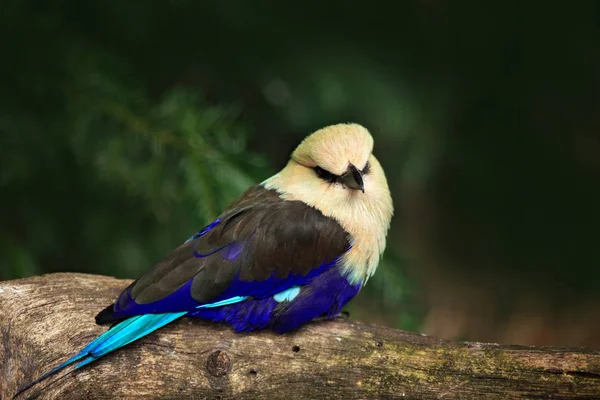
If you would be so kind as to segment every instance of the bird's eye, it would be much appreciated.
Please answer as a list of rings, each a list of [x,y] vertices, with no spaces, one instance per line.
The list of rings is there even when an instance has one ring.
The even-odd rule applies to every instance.
[[[368,174],[370,171],[371,165],[370,167],[370,163],[368,160],[365,166],[362,171],[363,176],[364,174]]]
[[[313,168],[316,174],[319,178],[331,183],[335,182],[338,178],[338,176],[333,174],[326,170],[318,166]]]

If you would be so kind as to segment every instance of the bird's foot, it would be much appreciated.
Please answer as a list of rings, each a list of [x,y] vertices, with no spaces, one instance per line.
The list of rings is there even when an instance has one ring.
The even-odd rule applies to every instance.
[[[315,318],[313,321],[318,322],[322,321],[337,320],[341,320],[345,321],[349,320],[350,316],[349,312],[345,311],[343,311],[331,317],[327,316],[323,316]]]

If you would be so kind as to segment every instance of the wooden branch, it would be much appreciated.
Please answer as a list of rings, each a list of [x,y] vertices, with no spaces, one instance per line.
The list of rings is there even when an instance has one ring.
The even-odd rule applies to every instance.
[[[527,347],[477,343],[451,342],[387,328],[339,320],[313,323],[292,334],[278,335],[268,331],[238,335],[225,326],[184,318],[40,390],[36,386],[25,395],[37,394],[43,399],[115,399],[120,398],[219,399],[491,399],[537,398],[552,399],[600,399],[600,350]],[[112,301],[129,282],[108,277],[79,274],[55,274],[21,280],[0,282],[0,399],[9,400],[20,385],[27,383],[71,356],[107,328],[94,324],[94,315]]]

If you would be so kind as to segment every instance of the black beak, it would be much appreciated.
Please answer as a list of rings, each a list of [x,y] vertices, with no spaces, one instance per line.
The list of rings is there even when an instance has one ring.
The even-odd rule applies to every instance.
[[[349,164],[347,171],[341,176],[341,181],[344,186],[356,190],[361,190],[364,194],[364,183],[363,179],[362,174],[353,164]]]

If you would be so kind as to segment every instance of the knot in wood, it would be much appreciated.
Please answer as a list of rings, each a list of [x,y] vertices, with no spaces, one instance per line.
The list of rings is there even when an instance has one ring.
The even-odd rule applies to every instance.
[[[207,369],[210,374],[216,377],[220,377],[227,374],[231,368],[231,362],[230,358],[226,352],[218,350],[212,353],[208,356],[207,363]]]

